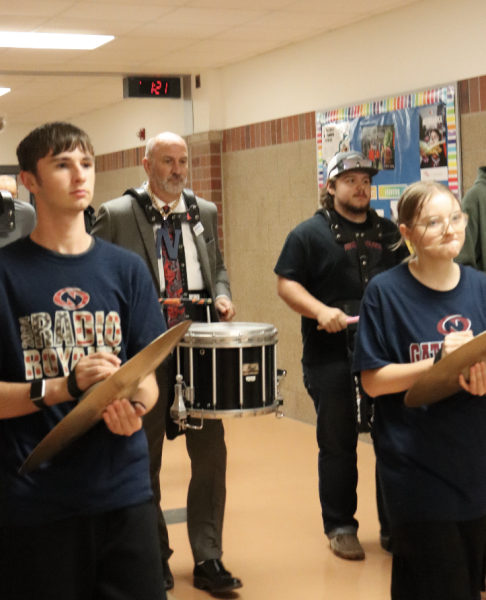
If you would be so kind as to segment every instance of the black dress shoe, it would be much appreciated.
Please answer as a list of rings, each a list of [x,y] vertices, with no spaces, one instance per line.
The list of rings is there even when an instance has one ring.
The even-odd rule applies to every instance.
[[[382,548],[382,549],[391,554],[393,554],[392,545],[392,540],[390,536],[388,535],[380,535],[380,544]]]
[[[171,590],[174,586],[174,579],[172,573],[170,569],[169,564],[167,559],[162,559],[164,586],[165,584],[165,590]]]
[[[211,559],[195,566],[194,571],[194,585],[197,589],[206,590],[212,593],[226,592],[243,587],[242,583],[238,578],[232,577],[231,573],[226,570],[220,559]]]

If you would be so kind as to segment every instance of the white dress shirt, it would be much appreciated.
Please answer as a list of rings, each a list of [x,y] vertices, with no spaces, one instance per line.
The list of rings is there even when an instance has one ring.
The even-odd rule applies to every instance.
[[[183,222],[181,226],[185,257],[188,291],[194,291],[205,290],[205,285],[200,264],[197,253],[197,249],[189,223]],[[165,280],[163,260],[162,254],[158,261],[158,266],[161,296],[165,291]],[[187,208],[182,193],[178,203],[171,213],[187,213]],[[168,205],[154,194],[153,195],[157,202],[160,209]],[[157,231],[161,228],[161,224],[158,223],[153,225],[154,233],[155,242],[157,238]]]

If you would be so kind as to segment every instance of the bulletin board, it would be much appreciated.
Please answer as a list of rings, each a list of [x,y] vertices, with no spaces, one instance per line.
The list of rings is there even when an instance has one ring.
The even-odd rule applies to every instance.
[[[363,153],[379,171],[372,181],[372,205],[383,217],[395,218],[397,202],[407,185],[417,181],[434,180],[446,184],[459,199],[458,146],[455,85],[444,87],[330,111],[316,113],[316,128],[319,188],[323,187],[327,177],[327,164],[337,152],[356,150]]]

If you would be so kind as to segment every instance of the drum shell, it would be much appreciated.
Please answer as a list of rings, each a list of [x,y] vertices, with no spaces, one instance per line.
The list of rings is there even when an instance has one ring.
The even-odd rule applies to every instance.
[[[205,410],[235,410],[241,408],[259,408],[272,404],[276,397],[274,369],[275,361],[275,346],[263,346],[263,353],[261,347],[254,347],[242,348],[242,358],[243,368],[247,365],[258,365],[258,372],[244,375],[242,379],[242,405],[240,405],[240,362],[239,358],[240,350],[236,348],[224,348],[210,349],[194,348],[193,362],[194,408]],[[189,382],[189,354],[192,350],[188,348],[181,348],[181,370],[185,382]],[[214,377],[213,366],[214,354],[216,362],[216,405],[213,404],[213,393]],[[262,360],[265,360],[265,404],[263,397],[263,388],[262,381],[263,375]]]
[[[186,385],[191,387],[191,354],[192,356],[192,376],[193,402],[189,411],[212,411],[217,416],[231,416],[228,412],[246,410],[257,413],[275,405],[277,393],[276,386],[276,331],[273,326],[265,324],[235,323],[228,324],[197,324],[180,343],[178,350],[180,372]]]

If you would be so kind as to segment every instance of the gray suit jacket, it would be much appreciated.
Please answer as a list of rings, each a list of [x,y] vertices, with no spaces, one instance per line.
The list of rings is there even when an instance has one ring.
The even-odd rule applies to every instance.
[[[36,226],[36,213],[34,207],[26,202],[13,199],[15,214],[15,229],[12,231],[6,228],[4,223],[0,224],[0,248],[30,234]],[[4,217],[7,215],[1,215]]]
[[[133,251],[142,257],[149,268],[158,293],[160,286],[153,227],[148,221],[143,210],[138,203],[136,199],[129,195],[125,196],[103,203],[99,209],[96,221],[91,232],[94,235]],[[201,198],[196,197],[200,213],[200,220],[204,229],[203,233],[198,236],[194,236],[206,289],[214,301],[218,295],[225,295],[231,299],[229,281],[223,258],[219,247],[216,205]]]

